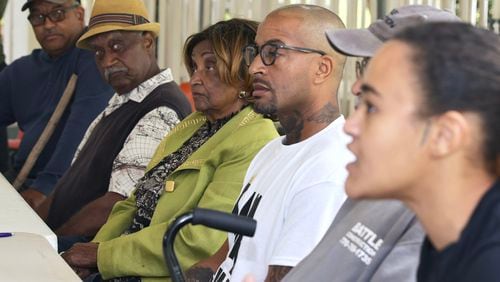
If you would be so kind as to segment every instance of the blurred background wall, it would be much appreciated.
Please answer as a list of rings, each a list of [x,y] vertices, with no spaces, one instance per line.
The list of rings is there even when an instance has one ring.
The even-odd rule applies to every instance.
[[[181,61],[181,54],[184,41],[189,35],[202,29],[207,26],[220,20],[239,17],[262,20],[267,13],[276,8],[284,5],[298,3],[316,4],[327,8],[337,13],[343,20],[348,28],[357,28],[366,27],[372,22],[396,7],[409,4],[425,4],[449,10],[457,14],[460,18],[477,26],[494,30],[498,33],[500,21],[500,0],[301,0],[172,0],[144,0],[152,19],[160,23],[162,28],[160,37],[158,41],[158,61],[161,67],[169,67],[173,70],[175,78],[178,83],[187,82],[189,78]],[[30,53],[32,49],[39,48],[27,19],[27,12],[20,12],[25,0],[9,0],[3,20],[3,38],[7,64],[23,55]],[[354,80],[354,65],[355,59],[350,59],[346,67],[344,78],[339,95],[343,113],[348,115],[354,106],[349,93],[349,89]],[[93,0],[82,0],[82,4],[86,9],[87,22],[90,15]]]

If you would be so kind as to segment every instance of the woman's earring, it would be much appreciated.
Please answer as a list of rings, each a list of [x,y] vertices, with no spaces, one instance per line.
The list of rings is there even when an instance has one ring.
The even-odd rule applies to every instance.
[[[242,99],[246,98],[247,94],[247,92],[245,91],[240,91],[238,95],[238,98]]]

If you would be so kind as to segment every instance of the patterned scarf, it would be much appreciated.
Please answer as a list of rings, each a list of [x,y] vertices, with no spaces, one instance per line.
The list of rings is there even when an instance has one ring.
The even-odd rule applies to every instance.
[[[135,192],[137,211],[134,217],[131,226],[122,234],[125,235],[139,231],[144,228],[149,226],[155,209],[157,205],[158,201],[164,190],[165,182],[169,175],[182,164],[199,148],[232,118],[238,113],[234,113],[229,116],[215,121],[211,123],[207,121],[176,151],[170,154],[163,159],[154,167],[147,172],[137,183]],[[141,281],[141,277],[118,277],[105,281],[122,282]]]
[[[158,201],[164,190],[167,177],[181,165],[199,148],[222,127],[225,123],[231,119],[233,115],[217,120],[213,123],[207,122],[200,127],[178,150],[168,155],[153,168],[146,173],[137,183],[135,192],[137,211],[131,225],[123,234],[128,234],[136,232],[148,226],[149,225]]]

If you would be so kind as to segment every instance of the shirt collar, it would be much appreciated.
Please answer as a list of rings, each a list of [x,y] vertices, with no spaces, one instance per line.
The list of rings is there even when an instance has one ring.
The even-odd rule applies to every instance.
[[[109,106],[115,105],[119,105],[124,104],[130,100],[139,103],[143,101],[154,89],[160,85],[173,81],[173,77],[170,69],[168,68],[143,82],[138,86],[129,92],[121,95],[115,94],[109,102]]]

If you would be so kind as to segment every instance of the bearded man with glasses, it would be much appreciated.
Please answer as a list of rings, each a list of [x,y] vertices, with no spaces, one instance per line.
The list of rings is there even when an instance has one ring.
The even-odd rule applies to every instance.
[[[353,159],[346,146],[349,140],[342,130],[344,119],[339,111],[337,92],[342,76],[345,57],[332,49],[324,35],[324,30],[345,28],[338,15],[322,7],[311,5],[289,5],[271,12],[259,26],[254,44],[244,47],[244,58],[254,79],[253,86],[254,111],[268,115],[277,116],[286,134],[268,143],[254,158],[246,174],[241,195],[234,208],[233,213],[252,217],[257,220],[256,235],[251,239],[228,233],[228,240],[214,256],[196,265],[187,272],[188,281],[208,281],[207,275],[213,274],[213,281],[241,281],[247,273],[253,273],[257,281],[278,281],[314,248],[324,234],[346,197],[343,187],[346,174],[345,165]]]
[[[310,281],[369,281],[373,282],[390,281],[412,282],[416,280],[416,274],[419,258],[420,247],[424,237],[424,233],[413,212],[406,208],[402,202],[391,200],[377,200],[369,199],[363,200],[348,198],[344,203],[326,234],[316,248],[282,280],[287,282]],[[460,19],[450,12],[425,5],[407,5],[393,10],[382,19],[377,20],[366,29],[351,29],[327,31],[328,40],[336,51],[351,57],[359,57],[356,63],[356,81],[351,90],[358,100],[366,99],[369,91],[363,76],[370,59],[384,42],[392,38],[407,27],[418,25],[428,22],[445,21],[459,21]],[[358,154],[357,164],[365,162],[366,156]]]
[[[17,122],[20,129],[24,131],[24,138],[14,159],[12,169],[4,175],[11,181],[15,179],[54,111],[72,74],[76,74],[78,78],[72,98],[49,141],[42,151],[22,188],[22,196],[34,208],[38,206],[52,190],[58,180],[64,173],[70,164],[76,149],[90,123],[104,108],[113,92],[109,85],[102,79],[96,66],[93,53],[75,47],[75,43],[84,30],[84,10],[80,5],[80,1],[70,0],[27,0],[21,11],[29,10],[28,20],[32,26],[37,40],[42,49],[35,49],[32,53],[13,62],[0,73],[0,127]]]

